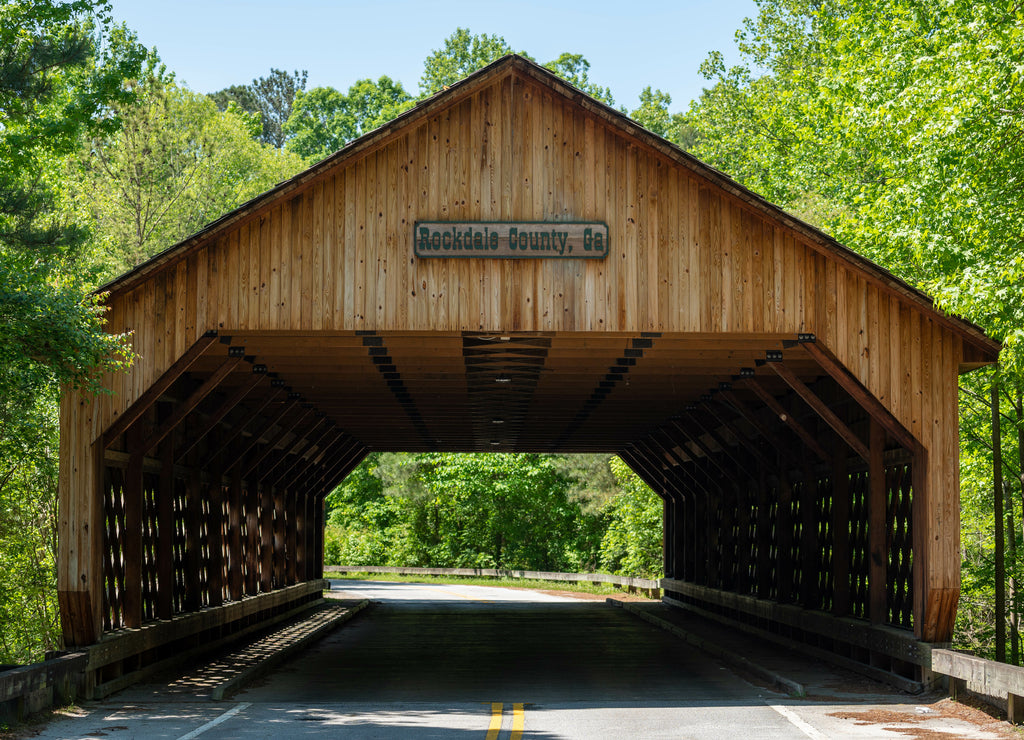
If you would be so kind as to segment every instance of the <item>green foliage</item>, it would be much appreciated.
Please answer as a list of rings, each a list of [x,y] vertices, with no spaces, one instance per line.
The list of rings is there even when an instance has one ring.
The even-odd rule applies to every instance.
[[[258,138],[264,143],[279,149],[285,145],[288,136],[283,126],[292,113],[293,104],[298,94],[305,90],[308,74],[306,70],[289,72],[271,67],[269,75],[255,79],[248,85],[234,85],[209,95],[221,112],[227,112],[233,103],[239,109],[250,114],[258,114],[262,128]]]
[[[614,105],[614,99],[610,89],[592,83],[589,79],[589,73],[590,63],[581,54],[572,54],[567,52],[562,54],[555,60],[545,63],[544,66],[580,90],[610,106]]]
[[[647,86],[640,94],[640,106],[629,113],[630,117],[652,132],[677,144],[686,149],[692,148],[694,141],[694,132],[683,113],[670,113],[671,97],[668,93]]]
[[[137,99],[130,104],[111,107],[123,125],[112,135],[94,137],[82,150],[72,174],[75,179],[74,191],[79,208],[95,224],[108,277],[118,274],[179,241],[225,213],[302,169],[302,159],[252,139],[255,117],[231,105],[221,113],[210,99],[178,85],[153,53],[141,77],[129,84]]]
[[[420,454],[372,454],[327,498],[330,509],[326,564],[405,565],[575,571],[594,571],[599,564],[625,575],[647,575],[660,573],[661,531],[661,501],[614,457],[610,470],[608,456],[553,456],[533,454]],[[656,516],[650,517],[651,497],[656,501]],[[592,505],[595,500],[605,502],[598,508]],[[614,495],[605,489],[610,480]]]
[[[1019,476],[1021,413],[1018,406],[1024,386],[1024,257],[1024,213],[1019,204],[1024,172],[1024,7],[1000,2],[961,2],[760,0],[758,17],[747,21],[737,37],[744,63],[727,69],[720,53],[711,54],[701,69],[712,83],[686,116],[694,134],[693,153],[796,214],[834,234],[841,241],[934,296],[941,307],[975,322],[1004,343],[999,381],[1004,397],[1003,456],[1018,463],[1007,483],[1016,513],[1010,546],[1019,552],[1022,481]],[[986,401],[992,376],[979,373],[962,377],[962,413],[963,595],[956,639],[982,653],[990,652],[994,621],[993,516],[991,424]],[[1010,570],[1018,583],[1023,574],[1012,553]]]
[[[471,34],[470,29],[458,27],[446,40],[440,49],[433,50],[424,62],[424,71],[420,80],[420,98],[426,98],[461,80],[477,70],[505,56],[514,52],[505,39],[497,35]]]
[[[62,179],[65,158],[76,149],[82,135],[112,133],[120,123],[108,107],[129,102],[133,95],[121,83],[138,72],[144,53],[124,29],[110,27],[110,4],[86,1],[61,3],[44,0],[9,1],[0,6],[0,332],[0,662],[26,662],[59,645],[55,603],[57,395],[60,383],[94,390],[99,372],[121,368],[128,361],[121,337],[106,335],[85,264],[88,233],[69,214]]]
[[[58,436],[55,389],[47,393],[22,393],[15,397],[0,396],[0,411],[4,419],[4,433],[0,439],[0,588],[0,663],[27,663],[41,659],[46,651],[61,647],[56,599],[57,457]]]
[[[287,148],[309,161],[317,161],[328,156],[344,146],[348,142],[382,125],[413,105],[413,100],[400,83],[383,76],[376,81],[366,79],[357,81],[345,95],[331,87],[319,87],[297,95],[291,115],[284,125],[284,132],[288,139]]]
[[[603,513],[608,520],[607,528],[601,541],[600,560],[602,569],[614,574],[653,578],[661,577],[663,570],[662,547],[662,529],[663,507],[662,499],[651,489],[618,457],[612,457],[609,464],[622,492],[605,505]]]

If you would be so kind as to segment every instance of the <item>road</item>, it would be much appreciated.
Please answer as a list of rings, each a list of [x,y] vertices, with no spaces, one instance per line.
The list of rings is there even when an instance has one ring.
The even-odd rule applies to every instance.
[[[674,637],[602,602],[584,601],[532,592],[489,587],[334,581],[333,597],[373,599],[376,605],[276,671],[223,703],[161,698],[159,690],[128,691],[74,712],[33,735],[41,740],[68,738],[211,740],[271,738],[431,738],[493,740],[576,738],[677,738],[708,739],[971,737],[985,740],[1011,736],[1006,725],[977,726],[922,701],[878,686],[851,702],[794,699],[751,682]]]

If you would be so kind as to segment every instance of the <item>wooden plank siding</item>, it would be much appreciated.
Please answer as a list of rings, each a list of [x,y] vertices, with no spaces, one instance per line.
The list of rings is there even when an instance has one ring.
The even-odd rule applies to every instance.
[[[959,589],[957,374],[965,359],[965,343],[991,353],[980,338],[888,283],[884,275],[864,271],[798,229],[722,186],[592,105],[516,61],[460,87],[307,177],[225,221],[226,225],[154,262],[142,275],[110,286],[108,330],[129,333],[137,359],[131,371],[103,379],[112,394],[91,398],[65,392],[61,409],[61,614],[99,631],[101,508],[97,439],[204,332],[435,332],[627,332],[702,333],[741,337],[812,333],[928,450],[927,490],[921,519],[931,536],[921,538],[927,609],[938,635],[947,634]],[[416,259],[412,255],[412,224],[416,221],[606,221],[612,246],[607,260]]]

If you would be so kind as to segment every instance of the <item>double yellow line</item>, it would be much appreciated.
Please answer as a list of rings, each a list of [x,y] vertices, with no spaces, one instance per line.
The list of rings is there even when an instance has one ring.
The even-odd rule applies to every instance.
[[[491,704],[492,711],[490,723],[486,737],[486,740],[498,740],[503,718],[504,704],[500,702],[495,702]],[[512,726],[510,740],[521,740],[524,728],[525,716],[523,703],[513,703]]]

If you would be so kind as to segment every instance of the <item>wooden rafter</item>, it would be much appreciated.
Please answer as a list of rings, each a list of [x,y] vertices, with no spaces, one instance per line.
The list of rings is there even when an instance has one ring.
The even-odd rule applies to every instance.
[[[150,407],[205,353],[207,349],[218,341],[216,332],[211,332],[200,338],[159,377],[138,399],[115,420],[102,435],[102,447],[107,448],[112,444],[132,425],[141,418]]]
[[[803,338],[800,345],[840,387],[844,389],[865,411],[883,427],[888,434],[906,450],[912,451],[919,447],[920,443],[871,392],[866,389],[856,377],[825,347],[808,335]]]
[[[810,450],[822,460],[829,461],[829,455],[810,432],[789,412],[783,408],[779,402],[754,378],[747,378],[741,381],[744,387],[750,390],[767,406],[773,411],[777,418],[792,430]]]
[[[209,434],[224,418],[232,410],[247,397],[250,392],[256,388],[266,377],[264,367],[258,370],[254,366],[252,376],[235,391],[230,397],[226,398],[210,416],[205,420],[204,424],[186,439],[180,450],[176,451],[176,456],[181,457],[187,454]]]
[[[824,421],[845,441],[847,445],[867,463],[870,459],[869,449],[846,424],[788,367],[783,362],[769,361],[765,364],[777,375]]]
[[[152,433],[145,440],[140,446],[141,454],[146,455],[169,434],[211,393],[230,375],[242,360],[243,355],[236,354],[223,362],[220,367],[203,382],[190,396],[177,406],[171,416],[167,419]]]

